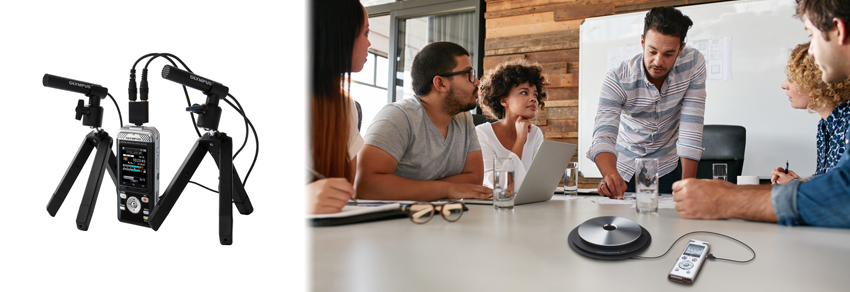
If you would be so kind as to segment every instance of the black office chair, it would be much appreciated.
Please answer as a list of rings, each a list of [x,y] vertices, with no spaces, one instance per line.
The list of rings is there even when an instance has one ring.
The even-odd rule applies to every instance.
[[[474,114],[473,115],[473,122],[475,126],[477,126],[486,122],[490,122],[491,123],[496,121],[498,120],[489,119],[486,115]]]
[[[727,163],[728,182],[737,184],[737,176],[741,175],[743,167],[746,141],[746,130],[743,126],[729,125],[705,125],[703,131],[703,137],[702,142],[705,149],[699,162],[696,176],[699,178],[712,179],[712,167],[714,163]]]

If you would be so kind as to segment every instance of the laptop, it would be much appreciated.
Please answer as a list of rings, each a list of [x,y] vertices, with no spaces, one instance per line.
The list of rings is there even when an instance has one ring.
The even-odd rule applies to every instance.
[[[514,204],[518,205],[537,202],[547,201],[551,199],[567,167],[577,148],[578,145],[551,141],[544,141],[538,151],[522,183],[517,192]],[[493,199],[480,200],[478,199],[462,199],[465,204],[493,204]]]

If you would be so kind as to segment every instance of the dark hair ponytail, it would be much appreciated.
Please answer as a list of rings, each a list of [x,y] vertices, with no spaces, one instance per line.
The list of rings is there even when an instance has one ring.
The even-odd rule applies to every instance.
[[[350,87],[351,62],[354,43],[364,23],[363,7],[358,0],[311,0],[311,66],[310,105],[311,110],[310,145],[313,167],[316,171],[327,177],[345,177],[353,182],[353,177],[349,166],[348,143],[350,127],[349,120],[350,110],[342,90]]]

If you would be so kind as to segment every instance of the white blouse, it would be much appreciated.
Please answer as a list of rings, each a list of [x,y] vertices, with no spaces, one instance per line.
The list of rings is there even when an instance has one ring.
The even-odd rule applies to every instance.
[[[350,111],[349,118],[349,126],[350,130],[348,144],[349,158],[353,160],[360,150],[364,145],[364,140],[361,135],[357,127],[358,121],[358,115],[355,100],[346,93],[345,97],[349,102],[348,106]]]
[[[526,174],[532,163],[532,162],[544,140],[543,132],[536,125],[531,125],[531,131],[528,135],[523,151],[521,159],[509,149],[504,148],[496,136],[490,123],[484,123],[476,127],[479,141],[481,147],[484,164],[484,185],[493,188],[494,175],[493,162],[495,157],[502,158],[511,157],[516,161],[521,161],[523,167],[516,167],[515,172],[515,179],[517,191],[521,185]]]

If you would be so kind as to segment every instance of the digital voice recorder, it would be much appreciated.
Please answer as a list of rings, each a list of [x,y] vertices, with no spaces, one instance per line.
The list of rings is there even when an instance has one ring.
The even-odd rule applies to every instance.
[[[118,134],[117,139],[118,176],[119,180],[118,193],[118,220],[124,222],[149,227],[148,219],[150,214],[158,202],[159,192],[160,137],[159,131],[155,127],[137,126],[124,126]]]
[[[710,245],[708,242],[695,240],[691,239],[681,256],[677,258],[677,262],[668,276],[669,281],[692,285],[702,265],[705,261],[710,249]]]

